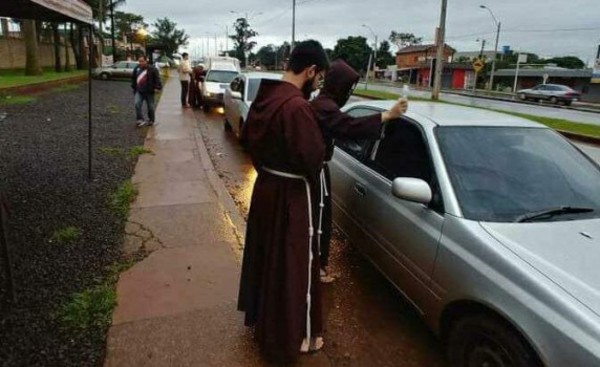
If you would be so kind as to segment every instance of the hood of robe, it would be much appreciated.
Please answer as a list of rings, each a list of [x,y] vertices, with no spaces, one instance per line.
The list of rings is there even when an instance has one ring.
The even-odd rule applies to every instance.
[[[344,106],[348,100],[351,92],[353,88],[360,79],[360,75],[351,67],[347,63],[340,59],[336,59],[331,64],[325,78],[324,84],[319,94],[333,99],[340,108]]]

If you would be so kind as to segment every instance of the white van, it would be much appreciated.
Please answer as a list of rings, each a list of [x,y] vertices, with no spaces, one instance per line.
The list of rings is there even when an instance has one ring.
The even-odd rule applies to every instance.
[[[204,78],[204,80],[200,85],[203,100],[202,103],[205,110],[207,110],[214,106],[223,106],[223,96],[225,91],[234,78],[239,75],[240,71],[239,64],[239,60],[232,58],[209,58],[207,61],[207,72]]]

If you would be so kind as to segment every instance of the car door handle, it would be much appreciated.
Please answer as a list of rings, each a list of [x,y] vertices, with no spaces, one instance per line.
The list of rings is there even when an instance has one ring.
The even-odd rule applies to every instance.
[[[362,184],[356,183],[354,187],[354,190],[359,196],[364,197],[367,195],[367,191],[365,187]]]

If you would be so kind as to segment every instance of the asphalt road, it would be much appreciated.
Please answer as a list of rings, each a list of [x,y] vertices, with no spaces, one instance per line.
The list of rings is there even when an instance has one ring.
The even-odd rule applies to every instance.
[[[446,93],[441,93],[441,99],[445,101],[478,107],[494,109],[511,112],[522,113],[552,118],[564,119],[584,123],[596,125],[600,125],[600,113],[596,113],[569,109],[558,108],[550,106],[540,106],[533,104],[524,104],[515,102],[491,100]],[[374,84],[369,84],[368,89],[395,93],[400,94],[401,88],[390,86]],[[431,92],[425,91],[411,90],[409,96],[413,96],[426,98],[430,98]],[[357,88],[364,88],[364,84],[360,84]]]
[[[335,233],[332,245],[331,264],[332,271],[339,276],[336,282],[324,286],[324,306],[326,325],[326,347],[324,351],[330,366],[375,366],[432,367],[444,365],[440,344],[421,320],[418,314],[361,255],[357,253],[339,233]],[[214,113],[207,115],[197,110],[197,117],[200,122],[200,129],[212,160],[219,175],[223,180],[242,215],[247,217],[251,193],[256,174],[249,159],[242,149],[233,135],[224,131],[222,115]],[[309,365],[321,365],[315,361]]]

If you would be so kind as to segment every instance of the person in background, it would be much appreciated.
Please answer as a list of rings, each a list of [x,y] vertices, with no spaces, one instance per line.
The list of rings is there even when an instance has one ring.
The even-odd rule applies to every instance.
[[[188,108],[191,107],[188,101],[190,86],[190,78],[192,74],[192,69],[189,60],[189,53],[182,53],[182,59],[178,67],[179,78],[181,85],[181,101],[182,107]]]
[[[327,162],[331,161],[334,151],[334,139],[367,139],[376,140],[380,138],[384,122],[399,118],[407,109],[407,100],[400,100],[394,105],[391,110],[362,117],[354,118],[340,110],[347,102],[360,78],[359,74],[341,59],[333,61],[318,95],[311,103],[315,111],[319,125],[322,131],[326,147],[326,151],[324,167],[324,175],[326,186],[324,201],[324,206],[322,210],[322,224],[320,240],[320,279],[322,283],[329,283],[335,280],[334,276],[328,271],[330,245],[332,228],[331,187],[331,181],[329,169]]]
[[[132,77],[131,84],[135,97],[135,107],[137,122],[137,126],[140,127],[147,125],[153,125],[155,122],[155,93],[162,89],[162,84],[158,70],[153,66],[148,64],[148,60],[146,56],[141,56],[138,60],[138,66],[134,69]],[[143,103],[146,102],[148,113],[148,121],[144,120],[143,115]]]
[[[194,107],[199,108],[202,104],[202,96],[200,88],[200,84],[203,80],[205,75],[204,64],[199,64],[193,68],[192,80],[192,84],[190,90],[190,96],[189,103]]]

